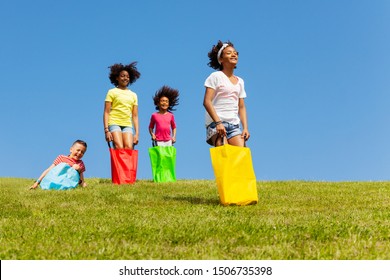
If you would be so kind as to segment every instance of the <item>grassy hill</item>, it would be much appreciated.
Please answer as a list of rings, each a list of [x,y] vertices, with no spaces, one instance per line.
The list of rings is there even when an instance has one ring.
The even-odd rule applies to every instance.
[[[87,179],[88,187],[67,191],[27,190],[33,181],[29,179],[9,178],[0,178],[0,259],[68,259],[137,260],[142,259],[181,260],[234,259],[238,260],[267,259],[279,260],[292,259],[298,260],[315,259],[319,260],[362,259],[390,259],[390,182],[324,182],[286,181],[258,182],[259,204],[250,206],[223,206],[219,204],[217,189],[214,180],[180,180],[174,183],[157,184],[147,180],[141,180],[130,186],[113,186],[108,179]]]

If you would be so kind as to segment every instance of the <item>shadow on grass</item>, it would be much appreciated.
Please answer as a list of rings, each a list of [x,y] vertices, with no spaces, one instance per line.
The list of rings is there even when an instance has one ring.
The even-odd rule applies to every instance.
[[[192,204],[199,204],[214,205],[218,205],[220,204],[219,199],[213,199],[196,197],[188,196],[164,196],[164,199],[168,200],[183,201],[188,202]]]

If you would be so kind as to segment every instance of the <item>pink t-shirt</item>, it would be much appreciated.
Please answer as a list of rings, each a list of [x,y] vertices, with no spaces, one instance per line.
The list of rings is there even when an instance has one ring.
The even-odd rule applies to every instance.
[[[55,165],[59,165],[58,164],[63,162],[68,164],[71,166],[73,166],[75,164],[79,164],[80,166],[79,174],[85,172],[86,169],[84,164],[82,160],[76,160],[64,155],[60,155],[54,160],[53,164]]]
[[[168,141],[172,139],[171,134],[171,130],[175,129],[176,127],[174,116],[172,113],[168,112],[164,114],[161,114],[157,112],[152,114],[149,126],[149,128],[154,129],[155,127],[155,133],[157,142],[158,141]]]

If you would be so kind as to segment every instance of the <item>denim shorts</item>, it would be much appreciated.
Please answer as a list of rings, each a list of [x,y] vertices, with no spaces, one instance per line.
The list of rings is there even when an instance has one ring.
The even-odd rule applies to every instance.
[[[128,126],[111,125],[109,125],[108,128],[110,132],[115,132],[130,133],[134,135],[134,131],[132,127]]]
[[[242,134],[242,132],[239,124],[233,124],[226,122],[222,122],[226,130],[227,139],[231,139],[231,138]],[[212,143],[211,140],[212,137],[217,134],[216,126],[215,122],[212,122],[206,129],[207,136],[206,138],[206,142],[211,145],[213,145],[216,143]]]

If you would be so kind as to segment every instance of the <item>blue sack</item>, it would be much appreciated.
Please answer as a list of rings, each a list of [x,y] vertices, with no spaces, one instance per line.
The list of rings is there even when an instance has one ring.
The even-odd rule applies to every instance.
[[[51,189],[58,190],[65,190],[69,189],[76,188],[79,183],[80,177],[79,172],[66,163],[60,163],[50,170],[42,180],[40,184],[41,188],[47,190]]]

